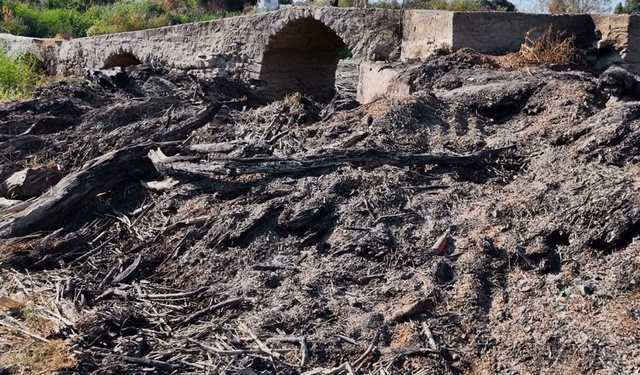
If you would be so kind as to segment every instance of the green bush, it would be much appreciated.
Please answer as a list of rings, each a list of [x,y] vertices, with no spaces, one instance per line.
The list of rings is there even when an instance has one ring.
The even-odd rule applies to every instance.
[[[86,31],[95,21],[74,9],[37,9],[22,3],[16,3],[13,8],[14,15],[23,20],[27,27],[27,35],[35,37],[53,37],[59,34],[66,34],[78,37],[86,36]]]
[[[241,12],[231,12],[225,13],[221,12],[207,13],[193,7],[195,3],[188,1],[179,4],[171,3],[178,8],[168,10],[168,1],[162,2],[155,0],[136,1],[127,0],[108,5],[91,7],[86,14],[96,20],[86,32],[86,36],[92,36],[111,33],[146,29],[185,23],[205,21],[239,15]]]
[[[184,23],[205,21],[239,15],[241,12],[207,12],[199,0],[144,0],[140,1],[126,0],[100,5],[87,6],[86,4],[98,4],[96,0],[89,2],[82,0],[42,0],[38,2],[19,0],[0,0],[0,32],[7,32],[12,34],[46,38],[58,35],[76,37],[81,37],[159,27]]]
[[[84,0],[40,0],[40,7],[44,9],[61,9],[76,10],[82,12],[86,11],[88,8]]]
[[[7,55],[4,48],[0,48],[0,100],[29,96],[37,86],[43,83],[45,77],[45,73],[41,62],[31,54],[26,54],[16,57],[12,57]]]
[[[2,13],[0,13],[0,32],[8,33],[16,35],[23,35],[27,33],[28,27],[20,17],[16,17],[13,13],[9,7],[0,3],[1,7]]]
[[[89,36],[112,33],[145,29],[171,25],[171,20],[162,2],[150,0],[137,2],[135,1],[127,0],[103,6],[92,7],[87,13],[92,15],[95,14],[96,21],[87,29],[86,34]]]

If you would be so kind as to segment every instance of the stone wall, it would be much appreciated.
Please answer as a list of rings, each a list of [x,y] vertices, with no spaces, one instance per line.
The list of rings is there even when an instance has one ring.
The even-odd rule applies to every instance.
[[[46,68],[49,73],[53,74],[57,74],[57,64],[59,57],[58,51],[59,47],[64,41],[60,39],[47,39],[16,36],[10,34],[0,33],[0,49],[4,49],[7,54],[11,56],[27,53],[31,53],[44,62]]]

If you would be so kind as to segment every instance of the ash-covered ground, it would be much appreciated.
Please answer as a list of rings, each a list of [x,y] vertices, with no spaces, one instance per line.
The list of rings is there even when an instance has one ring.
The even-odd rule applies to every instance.
[[[617,67],[598,74],[586,70],[538,66],[506,69],[466,49],[402,69],[418,89],[411,97],[360,105],[353,100],[353,84],[326,106],[296,93],[266,106],[242,85],[226,80],[135,66],[112,78],[96,72],[94,81],[66,80],[40,89],[31,100],[0,104],[0,183],[28,167],[43,177],[33,186],[4,187],[0,223],[0,373],[42,373],[379,374],[631,374],[640,371],[640,200],[640,88],[636,77]],[[47,367],[33,359],[35,352],[46,358]]]

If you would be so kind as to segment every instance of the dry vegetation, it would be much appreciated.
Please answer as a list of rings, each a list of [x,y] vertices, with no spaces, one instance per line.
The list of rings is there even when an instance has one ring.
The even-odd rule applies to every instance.
[[[533,37],[534,30],[530,30],[526,33],[525,42],[521,46],[520,52],[515,56],[520,56],[520,64],[556,64],[566,66],[573,64],[576,60],[578,52],[574,44],[575,40],[575,36],[566,36],[564,32],[554,31],[551,25],[537,38]]]
[[[60,296],[56,294],[55,284],[46,278],[35,278],[13,271],[8,270],[0,275],[0,355],[0,368],[11,374],[48,374],[62,372],[73,369],[77,364],[76,356],[72,352],[72,340],[68,339],[62,328],[72,323],[69,319],[74,319],[75,313],[71,303],[60,300]]]

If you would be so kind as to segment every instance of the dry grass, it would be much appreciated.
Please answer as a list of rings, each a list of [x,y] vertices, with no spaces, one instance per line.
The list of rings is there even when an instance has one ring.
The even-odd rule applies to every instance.
[[[75,319],[75,309],[72,303],[57,300],[55,283],[61,281],[62,274],[49,274],[40,278],[22,274],[14,270],[0,272],[0,373],[19,374],[50,374],[72,369],[76,366],[77,360],[72,352],[70,340],[62,340],[58,338],[58,334],[63,327],[72,326]]]
[[[298,92],[293,92],[295,93],[290,93],[285,96],[284,100],[287,104],[294,105],[299,104],[302,96],[302,94]]]
[[[69,342],[57,339],[43,341],[30,336],[24,332],[42,337],[46,337],[57,330],[57,326],[54,322],[44,319],[30,307],[25,307],[21,309],[13,309],[15,318],[0,326],[0,353],[0,369],[9,369],[11,374],[46,374],[55,373],[61,370],[70,369],[76,365],[76,360],[71,353]]]
[[[575,36],[571,36],[567,37],[564,32],[554,31],[553,26],[549,26],[538,38],[533,38],[534,29],[528,30],[525,36],[525,42],[522,44],[519,52],[507,56],[507,60],[514,66],[521,66],[535,64],[550,64],[569,65],[575,62],[577,53],[575,45]]]
[[[68,342],[61,340],[52,340],[48,342],[44,342],[18,337],[14,337],[12,348],[0,355],[0,369],[5,368],[9,370],[11,374],[49,374],[56,373],[62,370],[73,368],[76,364],[76,360],[71,354]]]

